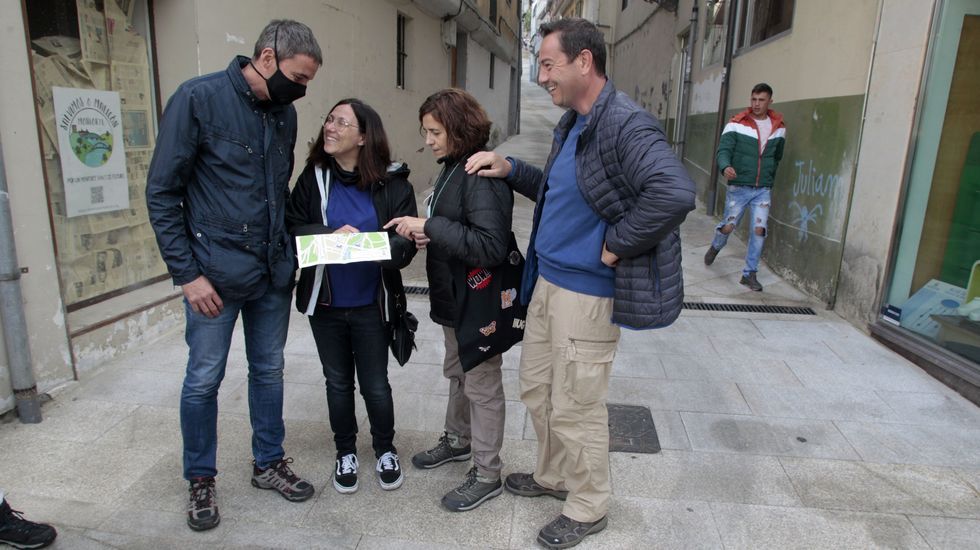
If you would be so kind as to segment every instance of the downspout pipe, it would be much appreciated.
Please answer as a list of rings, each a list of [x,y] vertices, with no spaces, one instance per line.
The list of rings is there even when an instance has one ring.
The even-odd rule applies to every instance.
[[[726,123],[726,114],[731,78],[731,70],[733,54],[736,16],[736,10],[733,2],[727,2],[726,41],[723,68],[723,78],[720,95],[714,145],[712,151],[712,163],[709,177],[706,213],[710,216],[714,216],[718,189],[717,183],[719,168],[717,162],[717,153],[720,143],[721,134]]]
[[[699,9],[697,0],[692,7],[686,53],[686,66],[681,67],[684,93],[680,97],[678,128],[676,134],[680,138],[676,144],[676,155],[683,163],[686,140],[687,122],[689,114],[690,97],[691,93],[694,44],[697,42],[698,18]]]
[[[0,144],[0,318],[9,368],[12,388],[15,398],[17,415],[22,423],[28,424],[39,423],[42,419],[36,385],[32,369],[32,362],[20,284],[21,273],[17,260],[10,204],[3,155],[2,144]]]

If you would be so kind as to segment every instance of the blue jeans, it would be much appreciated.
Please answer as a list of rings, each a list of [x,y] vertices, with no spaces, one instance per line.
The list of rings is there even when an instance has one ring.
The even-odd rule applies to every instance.
[[[378,304],[350,308],[318,306],[309,320],[321,362],[325,379],[330,424],[333,432],[338,457],[351,453],[356,454],[356,436],[358,429],[355,412],[355,374],[365,404],[371,428],[373,447],[377,458],[387,452],[397,453],[393,443],[395,422],[392,393],[388,378],[388,337]]]
[[[246,301],[225,299],[223,311],[215,319],[194,312],[185,298],[186,327],[185,339],[189,348],[189,358],[181,395],[180,416],[184,448],[183,457],[185,479],[216,475],[218,391],[224,375],[234,327],[241,313],[248,364],[248,397],[252,434],[252,452],[257,466],[264,468],[285,456],[282,444],[286,433],[282,416],[283,402],[283,350],[287,336],[291,296],[291,290],[270,288],[263,297]]]
[[[758,271],[758,266],[767,232],[767,224],[771,202],[770,193],[770,188],[762,187],[758,188],[745,186],[729,185],[727,191],[725,212],[722,221],[716,226],[714,239],[711,246],[717,250],[721,250],[726,245],[730,235],[721,231],[724,227],[731,225],[733,230],[739,224],[747,207],[751,209],[751,224],[745,268],[743,270],[743,276],[747,276],[751,273]]]

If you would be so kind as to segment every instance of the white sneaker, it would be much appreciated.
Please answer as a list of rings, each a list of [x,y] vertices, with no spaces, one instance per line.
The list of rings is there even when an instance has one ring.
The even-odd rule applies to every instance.
[[[348,494],[356,492],[358,488],[358,480],[357,476],[358,466],[358,461],[356,455],[352,453],[342,456],[336,460],[336,467],[333,485],[338,492],[344,494]]]
[[[379,476],[379,481],[380,487],[384,490],[393,490],[399,488],[403,482],[403,476],[399,460],[398,455],[392,452],[386,452],[377,460],[376,470]]]

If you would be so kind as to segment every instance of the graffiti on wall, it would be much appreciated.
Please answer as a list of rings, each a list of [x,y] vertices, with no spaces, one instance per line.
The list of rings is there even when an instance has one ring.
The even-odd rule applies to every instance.
[[[813,160],[798,160],[793,163],[795,170],[795,179],[792,186],[793,201],[788,204],[795,217],[791,222],[797,231],[797,240],[801,243],[808,240],[811,225],[815,225],[824,213],[826,208],[835,203],[841,188],[841,176],[837,174],[819,171]]]

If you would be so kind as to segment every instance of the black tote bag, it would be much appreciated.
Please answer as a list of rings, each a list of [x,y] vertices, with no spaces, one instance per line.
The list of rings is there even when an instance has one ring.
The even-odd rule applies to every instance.
[[[459,298],[460,323],[455,331],[460,361],[464,372],[468,371],[493,356],[504,353],[523,338],[528,305],[520,303],[520,291],[525,259],[518,248],[514,234],[510,232],[506,261],[492,268],[472,267],[466,269],[465,283]]]

